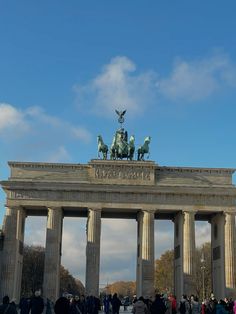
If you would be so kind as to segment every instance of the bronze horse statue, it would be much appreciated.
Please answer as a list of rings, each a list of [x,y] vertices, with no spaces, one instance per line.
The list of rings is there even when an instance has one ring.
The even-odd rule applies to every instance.
[[[100,158],[100,151],[102,154],[102,156],[105,161],[107,158],[108,150],[108,146],[104,143],[101,135],[98,135],[97,139],[98,145],[98,158]]]
[[[137,158],[137,160],[140,161],[144,161],[144,156],[145,154],[149,154],[149,146],[151,139],[151,137],[149,136],[145,138],[144,143],[143,145],[138,148],[137,155],[138,153]]]

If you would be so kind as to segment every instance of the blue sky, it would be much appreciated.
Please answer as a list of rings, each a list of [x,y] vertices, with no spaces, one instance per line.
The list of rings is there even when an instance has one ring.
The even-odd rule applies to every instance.
[[[163,166],[235,167],[236,154],[235,143],[236,126],[235,122],[236,78],[236,21],[235,17],[236,1],[122,1],[11,1],[1,0],[0,5],[0,175],[3,180],[9,176],[7,160],[65,162],[86,163],[97,156],[96,135],[101,134],[105,142],[109,144],[118,125],[114,109],[127,109],[125,126],[130,135],[135,134],[137,147],[148,134],[152,137],[150,159]],[[165,239],[166,246],[162,246],[162,251],[170,246],[173,241],[171,234],[171,225],[167,223],[164,227],[160,226],[156,228],[157,237]],[[43,241],[44,237],[40,230],[37,239],[30,233],[37,222],[32,219],[28,224],[26,238],[28,242]],[[104,274],[103,280],[123,279],[124,270],[110,270],[110,276]],[[0,224],[3,219],[5,196],[1,191],[0,198]],[[66,265],[74,274],[81,276],[76,269],[76,258],[73,267],[64,257]],[[65,230],[65,243],[72,241],[70,232]],[[130,246],[121,255],[127,251],[135,256],[135,246]],[[105,247],[110,247],[104,239],[104,251],[101,258],[106,259]],[[126,272],[129,273],[133,262],[127,262]],[[208,226],[204,225],[204,230],[209,231]],[[81,232],[85,231],[82,223]],[[109,230],[104,235],[105,240]]]

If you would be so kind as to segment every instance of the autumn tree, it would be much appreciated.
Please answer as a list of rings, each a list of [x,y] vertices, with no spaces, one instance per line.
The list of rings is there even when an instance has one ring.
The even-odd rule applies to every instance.
[[[21,295],[31,295],[34,291],[38,289],[42,289],[43,283],[44,264],[45,252],[45,248],[38,246],[27,246],[27,244],[24,248],[23,257],[23,267],[22,276]],[[84,294],[84,287],[82,283],[77,279],[72,276],[67,269],[65,269],[61,264],[60,269],[60,291],[61,293],[65,291],[72,294]]]
[[[44,267],[44,263],[45,251],[43,247],[37,246],[27,246],[27,244],[24,248],[23,257],[23,266],[22,275],[21,294],[24,295],[31,295],[34,291],[38,289],[42,289],[43,277]]]
[[[155,261],[155,278],[154,283],[156,292],[162,292],[160,293],[167,292],[173,292],[174,282],[174,255],[173,250],[169,250],[162,254],[160,258]]]
[[[117,293],[121,299],[122,298],[127,295],[131,300],[133,296],[135,293],[136,295],[136,283],[133,281],[118,281],[116,282],[115,282],[106,286],[104,290],[105,293],[108,294],[112,294]]]
[[[196,272],[193,281],[195,289],[195,294],[200,297],[204,296],[203,295],[203,278],[204,280],[204,295],[209,296],[211,292],[211,247],[210,243],[206,243],[201,247],[196,249],[195,259],[196,263]],[[162,254],[160,258],[155,261],[155,288],[156,292],[164,293],[167,292],[174,292],[174,254],[173,249]]]

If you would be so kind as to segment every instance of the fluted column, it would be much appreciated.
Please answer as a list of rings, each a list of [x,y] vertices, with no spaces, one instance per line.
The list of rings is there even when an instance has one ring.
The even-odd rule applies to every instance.
[[[217,300],[225,298],[225,217],[222,213],[218,213],[213,216],[211,220],[211,251],[212,259],[211,257],[212,263],[212,289]]]
[[[21,283],[22,272],[23,256],[24,227],[25,223],[25,212],[23,208],[19,207],[11,208],[7,207],[3,225],[4,241],[2,255],[2,265],[0,280],[0,297],[7,294],[10,298],[14,298],[18,302],[20,297]]]
[[[180,212],[175,216],[174,221],[174,293],[176,297],[177,301],[180,301],[181,297],[183,294],[183,216],[182,212]]]
[[[99,295],[99,281],[100,259],[100,249],[101,227],[101,209],[89,209],[88,213],[87,228],[87,235],[86,258],[86,282],[85,286],[87,295],[92,295],[98,297]]]
[[[195,219],[194,221],[195,216],[195,212],[189,212],[185,211],[183,214],[184,214],[183,225],[183,263],[184,281],[184,285],[183,289],[185,294],[193,294],[195,293],[194,284],[195,267]]]
[[[154,270],[155,266],[154,261],[154,212],[145,210],[140,212],[138,216],[138,245],[137,268],[137,295],[147,297],[153,296],[154,292]]]
[[[62,208],[48,208],[47,225],[46,239],[45,258],[44,271],[43,288],[43,292],[44,296],[54,301],[58,298],[59,294],[60,282],[60,272],[61,252],[62,230]]]
[[[235,214],[233,213],[225,213],[225,277],[227,293],[227,296],[232,295],[232,297],[235,297],[236,280],[235,259],[235,243],[236,239],[235,234]]]

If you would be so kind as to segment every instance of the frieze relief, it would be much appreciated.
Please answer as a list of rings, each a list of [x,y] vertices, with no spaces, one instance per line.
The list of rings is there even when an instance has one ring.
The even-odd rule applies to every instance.
[[[211,195],[206,195],[198,194],[200,195],[188,194],[160,193],[138,193],[132,192],[128,193],[120,192],[108,192],[104,191],[100,192],[96,191],[55,191],[23,190],[8,191],[8,199],[25,200],[34,200],[57,201],[67,201],[90,202],[126,203],[145,204],[160,204],[181,205],[191,205],[202,206],[206,205],[213,206],[233,206],[235,205],[233,196]]]

